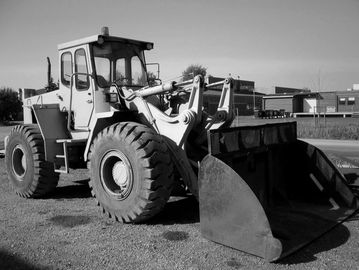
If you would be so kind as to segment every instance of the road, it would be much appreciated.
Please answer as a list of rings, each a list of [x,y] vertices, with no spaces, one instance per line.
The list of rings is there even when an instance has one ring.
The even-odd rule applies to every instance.
[[[334,140],[312,139],[300,139],[317,147],[326,153],[331,160],[336,164],[339,169],[357,169],[358,177],[359,179],[359,141],[339,140]]]
[[[326,152],[332,152],[339,153],[346,156],[358,157],[359,159],[359,141],[347,140],[334,140],[314,139],[300,139],[316,146],[322,150]]]

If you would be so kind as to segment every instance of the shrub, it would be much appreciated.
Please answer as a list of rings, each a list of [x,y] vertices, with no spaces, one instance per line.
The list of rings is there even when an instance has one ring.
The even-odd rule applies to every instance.
[[[10,121],[15,120],[22,109],[22,105],[17,93],[10,88],[6,87],[2,87],[4,88],[0,88],[0,122],[6,123],[6,122]]]

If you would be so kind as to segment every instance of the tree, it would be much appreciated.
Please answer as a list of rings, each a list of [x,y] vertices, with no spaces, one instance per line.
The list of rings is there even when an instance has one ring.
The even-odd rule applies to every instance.
[[[193,64],[189,66],[182,72],[183,80],[184,81],[192,79],[194,76],[199,75],[206,76],[207,72],[207,68],[202,66],[202,65],[197,64]]]
[[[12,89],[8,87],[3,87],[1,88],[0,89],[0,122],[5,122],[13,120],[15,120],[20,112],[21,112],[22,106],[21,102],[17,93]]]

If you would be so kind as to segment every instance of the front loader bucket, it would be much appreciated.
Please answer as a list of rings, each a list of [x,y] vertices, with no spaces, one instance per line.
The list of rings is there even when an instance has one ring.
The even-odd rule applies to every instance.
[[[321,150],[296,138],[296,122],[287,123],[213,130],[209,132],[209,154],[201,161],[199,177],[199,191],[201,231],[204,237],[218,243],[255,255],[262,257],[269,261],[275,261],[297,250],[320,236],[353,214],[359,205],[356,198],[347,185],[343,176]]]

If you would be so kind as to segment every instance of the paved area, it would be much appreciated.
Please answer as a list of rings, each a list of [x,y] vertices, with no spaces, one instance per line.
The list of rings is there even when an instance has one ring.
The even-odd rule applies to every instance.
[[[359,157],[359,141],[349,140],[334,140],[314,139],[300,139],[314,145],[323,150],[323,151],[327,151],[341,153],[346,155],[355,156]]]

